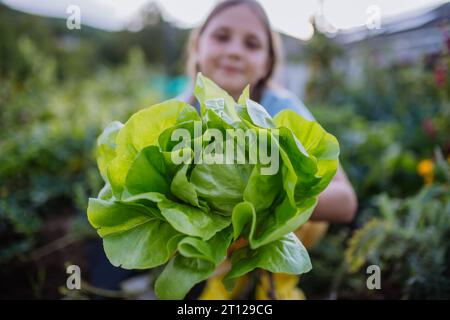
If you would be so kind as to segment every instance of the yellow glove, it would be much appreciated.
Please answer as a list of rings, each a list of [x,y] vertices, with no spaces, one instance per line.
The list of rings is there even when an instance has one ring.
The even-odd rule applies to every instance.
[[[272,277],[274,289],[273,293],[276,300],[305,300],[306,298],[302,290],[297,287],[299,276],[282,273],[273,273]],[[256,288],[256,293],[255,298],[258,300],[270,300],[271,298],[269,293],[271,286],[270,287],[269,273],[265,271],[261,273],[260,280]]]
[[[226,271],[227,264],[224,263],[225,268],[214,276],[208,279],[206,286],[199,298],[201,300],[225,300],[236,299],[241,296],[243,292],[249,284],[249,277],[246,275],[237,280],[235,287],[231,293],[227,291],[222,283],[222,279]],[[283,273],[273,273],[274,293],[276,299],[283,300],[306,300],[305,296],[302,290],[298,288],[299,277],[296,275],[291,275]],[[306,248],[309,249],[318,243],[326,233],[329,224],[325,222],[317,222],[309,221],[294,232]],[[266,300],[270,299],[269,294],[270,286],[269,273],[264,271],[261,275],[260,281],[256,287],[255,298],[258,300]],[[247,244],[245,240],[239,240],[230,248],[230,252],[243,246]]]

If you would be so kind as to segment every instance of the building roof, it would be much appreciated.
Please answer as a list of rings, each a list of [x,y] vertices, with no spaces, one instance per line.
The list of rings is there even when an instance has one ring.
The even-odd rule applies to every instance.
[[[404,32],[410,31],[428,26],[429,25],[436,25],[445,20],[450,21],[450,2],[448,2],[443,4],[422,10],[396,16],[392,18],[386,18],[381,21],[381,27],[378,29],[373,29],[371,30],[365,26],[359,27],[344,31],[340,31],[335,38],[339,42],[343,44],[351,44],[371,38],[384,36]]]

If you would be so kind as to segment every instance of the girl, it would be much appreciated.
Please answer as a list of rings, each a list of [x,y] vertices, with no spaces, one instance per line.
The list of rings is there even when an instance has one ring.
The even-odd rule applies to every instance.
[[[236,101],[246,85],[250,84],[251,99],[260,103],[273,116],[284,108],[291,108],[308,120],[315,120],[308,109],[293,94],[282,88],[275,86],[272,79],[275,72],[280,63],[280,47],[281,43],[278,35],[272,32],[267,15],[259,3],[253,0],[227,0],[220,3],[214,8],[200,28],[193,31],[189,40],[188,47],[187,72],[194,81],[197,72],[201,72],[229,93]],[[319,197],[318,204],[310,220],[323,221],[318,224],[309,224],[309,228],[302,227],[298,234],[300,238],[306,233],[319,234],[323,234],[327,226],[326,222],[351,222],[356,211],[357,203],[355,193],[341,166],[332,181]],[[220,299],[227,298],[217,279],[210,279],[201,297]],[[198,103],[192,95],[192,87],[188,92],[184,93],[180,98],[198,107]],[[192,292],[198,291],[198,285]],[[313,244],[305,243],[305,247]],[[285,283],[291,281],[284,278]],[[224,294],[218,296],[219,291]],[[191,294],[190,298],[196,297]]]

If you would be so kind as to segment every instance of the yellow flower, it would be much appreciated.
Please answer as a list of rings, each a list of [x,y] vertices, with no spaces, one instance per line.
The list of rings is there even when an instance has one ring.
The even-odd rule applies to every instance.
[[[425,185],[428,185],[432,183],[434,179],[434,164],[432,160],[430,159],[426,159],[421,161],[420,161],[417,167],[417,171],[419,175],[423,177]]]

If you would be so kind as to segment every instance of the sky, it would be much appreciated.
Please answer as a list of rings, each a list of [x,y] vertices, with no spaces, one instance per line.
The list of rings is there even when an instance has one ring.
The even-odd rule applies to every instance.
[[[323,8],[323,15],[332,27],[338,30],[346,29],[365,25],[374,13],[373,5],[380,15],[381,27],[384,19],[397,15],[409,13],[446,2],[445,0],[259,0],[267,12],[275,30],[280,31],[303,40],[306,40],[312,36],[312,28],[309,18]],[[65,11],[71,5],[79,6],[81,13],[81,24],[113,31],[122,29],[131,22],[141,8],[153,0],[41,0],[37,1],[29,0],[0,0],[2,2],[13,8],[41,15],[65,18],[70,15]],[[202,22],[217,0],[154,0],[161,8],[165,18],[180,27],[187,28],[198,26]]]

